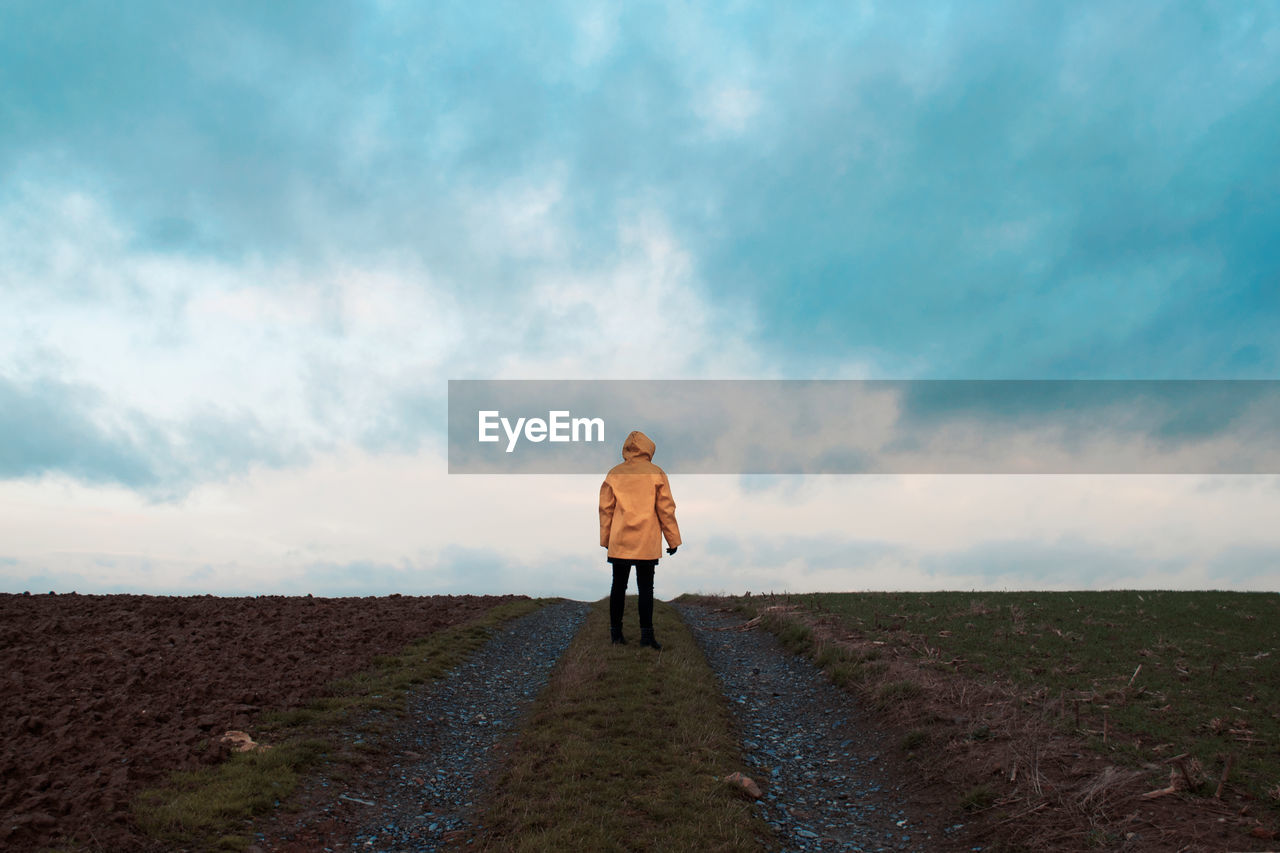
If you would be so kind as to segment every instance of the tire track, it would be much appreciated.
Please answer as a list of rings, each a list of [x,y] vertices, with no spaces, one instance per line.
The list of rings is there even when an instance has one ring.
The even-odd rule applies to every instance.
[[[409,715],[368,745],[387,757],[372,775],[345,783],[332,779],[318,779],[320,805],[310,810],[303,825],[270,841],[260,836],[257,849],[283,852],[340,849],[368,851],[433,851],[475,828],[476,812],[497,759],[494,748],[520,725],[524,714],[546,684],[553,667],[586,617],[587,603],[560,600],[501,626],[483,647],[443,677],[409,694]]]
[[[916,814],[887,764],[886,755],[889,745],[851,695],[832,684],[810,661],[785,651],[771,634],[761,629],[727,630],[743,620],[694,605],[676,604],[676,608],[692,631],[723,687],[731,709],[740,726],[745,763],[755,767],[765,793],[758,806],[786,851],[907,851],[940,849],[945,844],[932,838],[932,815]]]

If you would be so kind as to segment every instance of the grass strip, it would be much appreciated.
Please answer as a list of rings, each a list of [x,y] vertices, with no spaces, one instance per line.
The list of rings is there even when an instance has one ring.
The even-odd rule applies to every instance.
[[[721,779],[728,774],[745,771],[737,736],[721,687],[689,631],[671,606],[656,602],[654,621],[661,652],[640,646],[634,635],[624,647],[609,643],[607,598],[593,606],[509,750],[472,846],[490,850],[535,851],[588,850],[747,851],[764,849],[771,832],[741,791]],[[630,614],[636,613],[634,597],[627,606]]]
[[[270,811],[289,796],[306,772],[319,765],[356,760],[343,751],[353,732],[369,732],[388,725],[406,712],[408,694],[414,687],[440,677],[481,647],[501,624],[538,609],[553,599],[528,599],[497,605],[474,621],[437,632],[409,645],[398,654],[379,657],[372,668],[328,684],[322,696],[299,708],[260,714],[255,727],[256,739],[272,748],[234,754],[216,766],[173,773],[165,785],[141,792],[131,804],[136,822],[148,835],[164,843],[190,845],[209,850],[243,850],[251,843],[250,824],[253,817]]]

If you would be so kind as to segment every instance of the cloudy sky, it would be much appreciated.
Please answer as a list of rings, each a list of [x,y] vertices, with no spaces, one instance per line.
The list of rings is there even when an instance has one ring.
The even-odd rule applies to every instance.
[[[448,475],[445,407],[448,379],[1280,379],[1280,3],[409,3],[18,3],[0,6],[0,590],[342,594],[513,592],[595,599],[608,590],[594,509],[600,476]],[[1140,587],[1280,589],[1280,479],[1274,476],[1042,475],[673,476],[685,546],[658,569],[659,596],[688,591]]]

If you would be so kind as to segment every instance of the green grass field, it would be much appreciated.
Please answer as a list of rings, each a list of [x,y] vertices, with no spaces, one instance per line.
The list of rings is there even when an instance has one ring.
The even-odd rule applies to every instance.
[[[1273,806],[1280,800],[1280,594],[1212,591],[1091,591],[1083,592],[1006,592],[834,593],[786,596],[787,602],[836,617],[845,628],[867,639],[914,650],[924,664],[973,676],[1006,678],[1047,704],[1061,701],[1066,725],[1084,730],[1098,747],[1104,725],[1113,733],[1110,747],[1128,750],[1134,759],[1158,761],[1183,752],[1198,758],[1207,773],[1220,772],[1226,756],[1232,755],[1231,782]],[[733,600],[758,606],[759,598]]]

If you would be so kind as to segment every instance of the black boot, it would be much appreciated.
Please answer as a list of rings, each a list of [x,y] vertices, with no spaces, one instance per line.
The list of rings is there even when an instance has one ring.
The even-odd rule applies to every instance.
[[[622,633],[622,629],[620,625],[611,625],[610,632],[611,640],[612,644],[626,645],[626,640]]]
[[[660,650],[661,646],[654,637],[653,624],[653,611],[654,607],[653,596],[654,575],[656,561],[647,561],[644,565],[637,564],[637,581],[639,592],[639,621],[641,632],[641,645]]]

